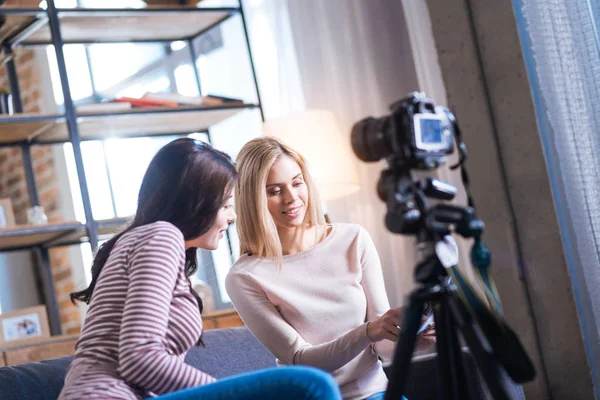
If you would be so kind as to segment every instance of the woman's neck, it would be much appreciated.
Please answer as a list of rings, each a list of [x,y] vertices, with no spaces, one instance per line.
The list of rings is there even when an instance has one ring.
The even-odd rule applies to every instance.
[[[322,227],[318,225],[312,225],[314,226],[309,226],[294,228],[278,228],[278,234],[281,244],[283,255],[291,255],[308,250],[316,246],[316,244],[320,242],[323,234],[326,230]]]

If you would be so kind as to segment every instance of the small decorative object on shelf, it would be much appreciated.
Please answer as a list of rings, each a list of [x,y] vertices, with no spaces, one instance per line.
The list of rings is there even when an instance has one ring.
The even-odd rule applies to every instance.
[[[0,228],[6,228],[15,226],[15,219],[10,198],[0,198]]]
[[[33,225],[45,225],[48,223],[48,219],[44,211],[43,207],[38,205],[27,209],[27,216],[28,224]]]
[[[4,346],[25,342],[30,343],[45,338],[50,337],[50,331],[45,306],[40,305],[19,310],[0,314],[0,346]]]

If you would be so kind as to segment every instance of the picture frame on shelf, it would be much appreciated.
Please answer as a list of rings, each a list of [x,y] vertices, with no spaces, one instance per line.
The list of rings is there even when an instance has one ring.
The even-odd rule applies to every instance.
[[[15,220],[14,211],[13,213],[12,203],[10,198],[0,198],[0,228],[8,228],[16,226]]]
[[[30,307],[0,314],[0,347],[16,345],[23,343],[33,343],[51,337],[46,308],[43,304],[38,306]]]

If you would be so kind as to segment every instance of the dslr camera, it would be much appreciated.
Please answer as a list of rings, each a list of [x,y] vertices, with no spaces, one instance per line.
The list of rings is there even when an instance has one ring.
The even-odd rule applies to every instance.
[[[390,166],[424,170],[434,169],[444,162],[447,155],[453,152],[454,144],[453,122],[454,118],[447,108],[436,105],[422,93],[414,92],[407,98],[397,101],[390,106],[391,115],[379,118],[369,117],[358,122],[353,126],[351,134],[351,141],[354,151],[358,158],[365,162],[374,162],[387,157]]]
[[[445,163],[447,156],[454,151],[455,136],[459,140],[459,129],[454,116],[447,108],[435,105],[433,101],[420,92],[414,92],[408,97],[394,103],[390,106],[391,114],[380,118],[368,117],[356,123],[351,130],[351,142],[354,152],[361,161],[373,162],[385,159],[388,167],[382,171],[377,187],[378,196],[387,204],[386,226],[392,233],[415,235],[421,229],[425,210],[415,200],[419,195],[442,200],[452,200],[456,194],[456,188],[448,183],[432,178],[413,181],[410,170],[432,170]],[[459,147],[461,164],[466,153],[466,148],[460,142]]]

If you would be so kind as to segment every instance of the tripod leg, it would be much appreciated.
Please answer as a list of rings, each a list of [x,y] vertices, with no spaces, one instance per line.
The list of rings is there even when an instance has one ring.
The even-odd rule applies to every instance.
[[[420,298],[420,292],[416,291],[411,294],[408,306],[404,313],[399,341],[396,347],[391,372],[391,376],[385,396],[384,400],[400,400],[403,396],[414,349],[423,309],[423,302]]]
[[[499,364],[491,353],[491,348],[483,334],[461,302],[455,296],[449,296],[449,305],[452,316],[458,328],[461,332],[482,375],[492,396],[496,400],[511,400],[508,389],[504,386]]]
[[[454,297],[446,291],[440,301],[435,304],[434,312],[436,331],[436,344],[438,364],[438,373],[441,384],[442,398],[449,400],[461,400],[470,399],[466,383],[464,367],[462,363],[460,346],[456,330],[452,320],[452,315],[448,303],[444,300]]]

